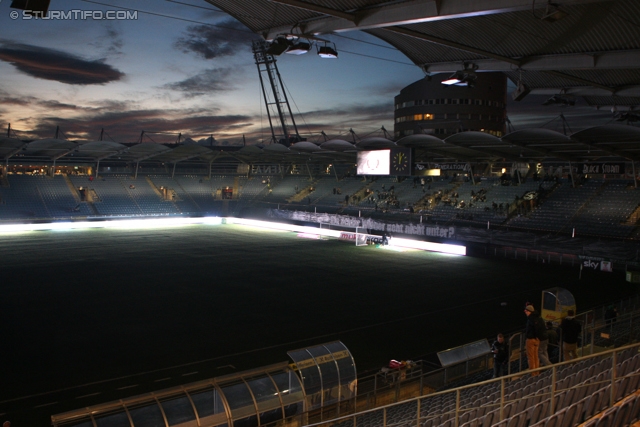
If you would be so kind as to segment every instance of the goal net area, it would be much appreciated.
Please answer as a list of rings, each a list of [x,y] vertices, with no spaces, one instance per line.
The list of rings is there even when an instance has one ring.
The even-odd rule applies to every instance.
[[[355,241],[356,246],[366,246],[370,242],[370,237],[367,233],[367,229],[362,227],[355,227],[348,230],[341,230],[339,239],[346,241]],[[341,228],[346,228],[345,226]]]
[[[366,246],[368,243],[368,236],[366,233],[366,229],[358,227],[356,229],[355,238],[355,242],[356,246]]]
[[[389,239],[385,232],[383,235],[369,234],[367,228],[363,227],[354,227],[345,231],[346,227],[342,226],[343,230],[340,231],[339,239],[345,241],[355,241],[356,246],[377,245],[389,245]]]

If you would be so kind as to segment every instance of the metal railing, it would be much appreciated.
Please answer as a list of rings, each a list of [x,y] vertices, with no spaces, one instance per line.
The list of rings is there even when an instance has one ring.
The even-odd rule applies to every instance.
[[[621,383],[619,359],[626,359],[640,352],[640,344],[634,344],[550,366],[464,386],[451,390],[438,392],[362,411],[328,421],[319,422],[307,425],[313,427],[328,427],[336,425],[347,426],[366,425],[370,422],[377,426],[389,427],[398,425],[409,426],[424,425],[425,421],[438,419],[443,422],[442,416],[452,421],[452,427],[459,427],[463,414],[484,408],[487,413],[494,411],[493,423],[504,420],[506,406],[516,404],[523,399],[538,395],[540,400],[550,399],[547,416],[553,414],[557,404],[556,397],[567,390],[583,387],[596,387],[600,385],[610,385],[610,395],[609,402],[615,402]],[[574,366],[580,366],[587,370],[592,366],[600,366],[605,374],[596,378],[587,378],[579,383],[568,386],[569,373]],[[513,393],[518,389],[522,392],[521,396]],[[571,373],[576,376],[581,371]],[[439,405],[440,410],[432,410]]]
[[[487,354],[450,366],[427,372],[428,364],[423,361],[417,361],[411,369],[381,372],[358,378],[358,394],[348,406],[358,413],[375,410],[383,405],[403,403],[424,395],[438,395],[446,392],[436,392],[459,380],[483,372],[488,373],[491,366],[492,354]],[[616,322],[607,324],[604,314],[607,307],[602,307],[575,316],[583,325],[578,354],[582,356],[592,356],[607,352],[611,346],[619,346],[621,342],[629,342],[640,339],[640,311],[637,306],[640,301],[638,295],[616,303],[619,313]],[[508,373],[512,378],[520,376],[526,367],[525,339],[523,334],[519,332],[509,336],[509,346],[511,353],[511,362],[508,366]],[[483,381],[461,386],[458,390],[463,390],[492,382]],[[557,361],[563,361],[562,344],[557,344]],[[544,368],[541,370],[554,369],[572,362],[564,362],[562,364]],[[314,418],[319,422],[323,422],[327,419],[324,415],[320,419],[311,416],[308,421],[313,422]],[[609,338],[602,337],[602,333],[610,333]]]

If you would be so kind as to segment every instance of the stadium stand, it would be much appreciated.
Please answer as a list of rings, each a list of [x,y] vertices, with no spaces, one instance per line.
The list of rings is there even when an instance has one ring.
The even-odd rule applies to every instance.
[[[0,187],[0,196],[3,202],[0,206],[0,218],[7,219],[50,218],[70,217],[87,215],[91,212],[87,207],[74,197],[63,177],[46,178],[42,176],[10,175],[8,177],[9,187]]]
[[[339,181],[337,181],[335,177],[328,175],[318,179],[314,186],[314,191],[310,196],[313,204],[319,204],[331,206],[341,205],[344,204],[346,195],[353,195],[367,185],[362,178],[356,177],[346,177]]]
[[[312,180],[306,175],[249,175],[233,174],[208,176],[193,174],[172,176],[160,173],[141,174],[135,179],[126,173],[104,174],[96,179],[83,175],[56,176],[8,174],[0,187],[0,220],[55,220],[97,216],[108,217],[184,215],[189,216],[236,214],[247,208],[297,210],[319,209],[325,212],[375,216],[386,215],[400,221],[412,221],[412,213],[428,221],[444,225],[468,225],[486,228],[486,224],[542,233],[558,233],[619,239],[637,238],[638,228],[636,221],[640,204],[640,194],[624,180],[589,179],[575,187],[566,179],[539,181],[529,180],[520,184],[503,185],[499,178],[482,179],[474,183],[450,177],[437,177],[424,180],[410,178],[382,177],[372,180],[350,175],[340,179],[330,173],[322,173]],[[521,204],[523,195],[532,192],[541,194],[541,199],[523,208]],[[81,198],[80,187],[87,193]]]
[[[282,425],[301,425],[317,427],[434,427],[438,426],[489,427],[575,427],[580,425],[600,427],[628,427],[640,421],[640,345],[637,341],[637,333],[627,335],[627,342],[635,342],[615,348],[593,347],[588,338],[590,333],[602,330],[602,324],[587,325],[582,352],[598,351],[575,360],[567,361],[538,369],[540,375],[532,376],[526,368],[518,372],[518,364],[513,364],[515,373],[495,379],[485,380],[451,388],[441,370],[429,372],[416,371],[417,375],[412,374],[413,364],[407,364],[403,375],[393,375],[384,380],[382,376],[358,378],[357,395],[347,403],[343,402],[340,411],[326,407],[301,413],[301,407],[284,415]],[[152,406],[160,402],[165,410],[177,416],[188,425],[197,425],[195,411],[199,412],[201,421],[213,413],[199,400],[205,389],[210,390],[210,380],[131,398],[126,404],[132,408],[141,407],[142,401],[151,399]],[[54,427],[84,427],[83,418],[90,416],[106,427],[120,425],[117,415],[124,404],[121,400],[52,417]],[[640,330],[640,313],[637,298],[617,304],[628,318],[629,329]],[[309,396],[303,397],[304,390],[297,385],[296,401],[306,400],[312,407],[314,400]],[[583,317],[602,320],[603,307]],[[247,378],[262,381],[257,369],[246,374]],[[227,419],[219,409],[216,423],[200,425],[217,425]],[[142,417],[133,421],[133,426],[147,425]],[[286,363],[279,368],[270,367],[266,370],[272,375],[279,369],[285,369]],[[243,420],[237,425],[257,425],[257,421]],[[221,377],[220,381],[235,384],[231,378]],[[190,399],[185,396],[185,390],[189,390]],[[283,383],[291,385],[291,378]],[[327,402],[336,403],[327,396]],[[346,411],[350,415],[338,416]]]

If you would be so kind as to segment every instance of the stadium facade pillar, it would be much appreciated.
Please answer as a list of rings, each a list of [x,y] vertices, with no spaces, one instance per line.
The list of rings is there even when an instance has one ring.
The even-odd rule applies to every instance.
[[[173,179],[175,175],[175,171],[177,162],[174,162],[173,166],[172,175],[172,179]]]
[[[134,179],[137,179],[138,172],[139,166],[139,161],[136,161],[136,168],[134,174]]]
[[[632,159],[632,169],[634,184],[634,188],[637,188],[637,179],[635,169],[635,163]]]
[[[100,159],[98,159],[97,162],[95,176],[95,178],[98,178],[99,173],[99,169]]]

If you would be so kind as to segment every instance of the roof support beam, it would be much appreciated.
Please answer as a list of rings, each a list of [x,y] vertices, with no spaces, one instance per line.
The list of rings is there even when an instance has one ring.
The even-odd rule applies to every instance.
[[[352,13],[344,12],[334,9],[329,8],[316,4],[314,4],[298,0],[269,0],[273,3],[276,3],[294,7],[309,11],[311,11],[326,15],[331,17],[338,18],[355,23],[356,15]]]
[[[72,148],[54,156],[52,156],[52,158],[54,161],[54,166],[56,160],[69,154],[77,150],[77,147],[74,147]]]
[[[23,151],[28,144],[27,143],[23,143],[21,146],[17,147],[13,150],[7,153],[5,159],[7,163],[9,159],[9,158],[13,157],[13,156],[22,151]]]
[[[561,93],[569,95],[584,96],[609,96],[614,95],[622,97],[640,97],[640,85],[636,85],[634,86],[628,86],[620,88],[617,88],[613,94],[608,90],[587,86],[565,87],[554,87],[536,88],[531,90],[531,95],[553,95]]]
[[[354,11],[342,11],[325,7],[299,0],[268,0],[274,3],[282,4],[326,15],[327,18],[316,18],[300,24],[305,34],[314,35],[378,28],[387,28],[393,26],[408,25],[440,20],[455,19],[527,10],[531,10],[532,0],[487,0],[479,1],[457,0],[417,0],[397,2],[380,7],[369,7]],[[562,6],[607,1],[612,0],[555,0],[554,3]],[[289,32],[291,27],[276,27],[269,30],[265,38],[269,40],[280,34]],[[540,1],[535,7],[543,10],[546,6],[546,2]]]
[[[417,159],[417,161],[435,161],[435,157],[439,157],[445,159],[453,159],[458,161],[471,162],[478,162],[478,159],[462,155],[458,155],[451,152],[427,147],[417,147],[416,150],[418,156],[423,153],[426,159]],[[432,155],[433,159],[429,159],[430,154]]]
[[[137,158],[133,158],[132,160],[138,162],[149,159],[162,154],[166,153],[166,151],[161,151],[163,152],[156,152],[143,156]]]
[[[516,69],[521,66],[521,61],[517,59],[504,56],[455,42],[415,31],[402,27],[389,27],[384,30],[411,37],[421,40],[445,46],[472,53],[488,57],[501,62],[513,65],[512,69]],[[458,67],[456,71],[460,69],[462,63],[458,61]]]
[[[443,142],[451,146],[458,147],[469,150],[473,150],[484,155],[488,155],[492,156],[496,159],[507,159],[511,161],[523,161],[522,159],[511,155],[510,154],[482,147],[479,149],[475,147],[462,144],[454,143],[445,139]]]
[[[582,143],[587,145],[595,150],[601,150],[607,153],[612,155],[621,157],[633,161],[637,161],[640,159],[636,156],[632,156],[620,150],[612,149],[614,148],[609,148],[606,144],[600,143],[596,143],[585,141],[581,141]]]
[[[589,54],[575,54],[545,55],[517,58],[520,63],[519,68],[523,71],[546,71],[569,70],[592,70],[635,69],[640,68],[640,50],[625,50],[627,51],[601,52]],[[506,72],[515,70],[513,65],[504,61],[493,59],[481,59],[470,61],[478,66],[478,71],[491,71]],[[429,73],[454,72],[460,70],[460,62],[452,62],[423,64],[423,69]]]
[[[520,142],[507,139],[505,142],[520,147],[524,149],[529,150],[540,153],[545,157],[542,158],[557,158],[569,161],[576,160],[574,157],[570,157],[550,150],[538,147],[533,147],[529,145]],[[519,160],[522,161],[522,159]]]
[[[544,73],[558,77],[574,81],[580,83],[607,91],[611,94],[615,93],[617,90],[616,88],[603,85],[584,79],[574,76],[569,75],[556,71],[544,71]]]

